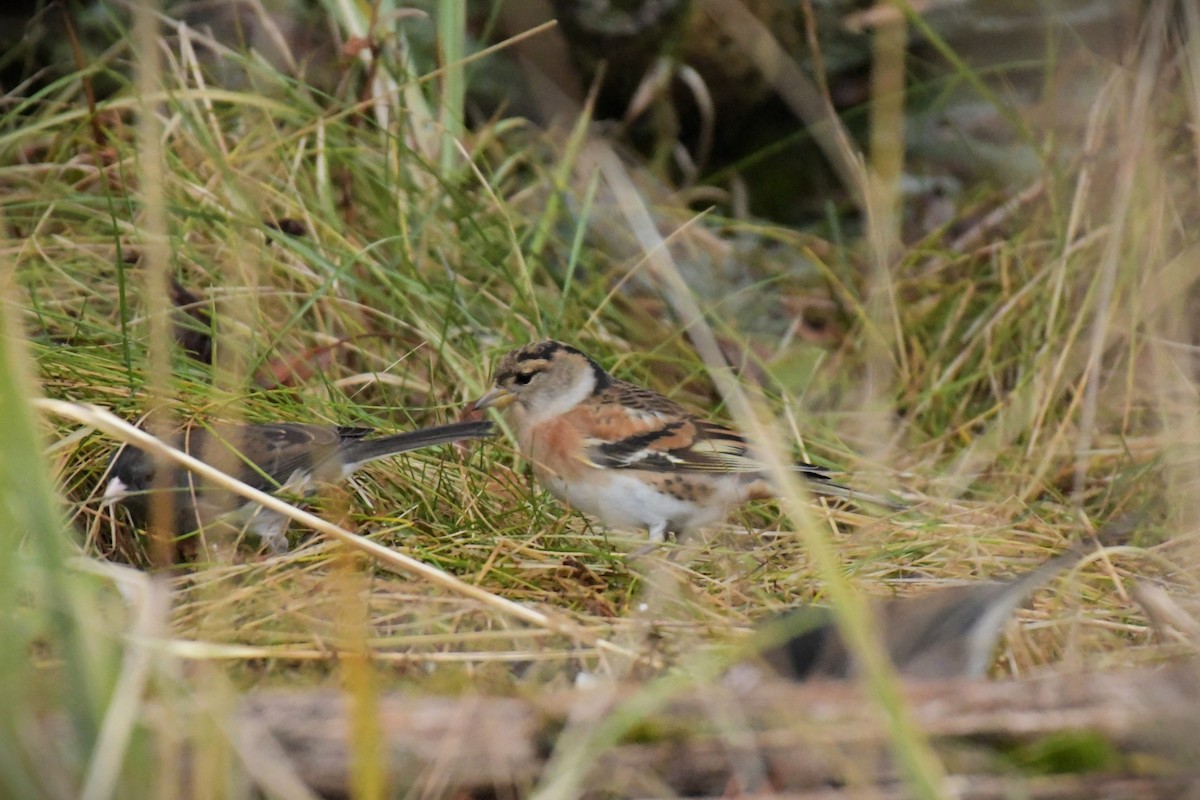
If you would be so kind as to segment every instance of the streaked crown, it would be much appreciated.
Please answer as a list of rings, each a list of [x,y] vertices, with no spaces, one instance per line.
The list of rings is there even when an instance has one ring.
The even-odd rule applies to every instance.
[[[599,364],[577,348],[555,340],[547,340],[529,344],[510,352],[503,357],[496,370],[495,383],[497,389],[514,396],[516,401],[531,416],[541,418],[563,413],[612,382],[612,378]]]

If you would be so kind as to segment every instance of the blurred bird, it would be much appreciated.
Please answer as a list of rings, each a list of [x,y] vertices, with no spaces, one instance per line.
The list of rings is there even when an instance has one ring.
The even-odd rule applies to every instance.
[[[260,491],[305,494],[315,491],[318,485],[340,481],[370,461],[421,448],[489,435],[494,427],[488,421],[454,423],[375,438],[365,438],[374,432],[367,428],[338,427],[293,423],[247,424],[219,424],[209,428],[189,428],[168,440],[172,446],[228,472],[233,477]],[[175,533],[186,533],[219,521],[246,529],[260,537],[274,553],[286,551],[287,518],[223,489],[206,485],[181,466],[173,466],[171,478],[166,484],[171,493],[173,511],[170,523]],[[151,491],[155,488],[155,460],[147,452],[126,444],[113,458],[104,495],[105,503],[118,503],[128,510],[135,524],[143,527],[148,521]]]
[[[987,581],[874,603],[878,633],[883,637],[885,648],[898,672],[907,677],[929,679],[985,676],[1007,620],[1033,591],[1079,560],[1085,551],[1083,547],[1077,547],[1026,573],[1004,582]],[[855,674],[855,665],[828,609],[812,606],[791,611],[761,626],[766,638],[788,637],[780,644],[768,647],[760,655],[781,676],[799,681],[820,678],[845,679]]]
[[[509,408],[521,451],[530,462],[536,477],[554,496],[581,511],[599,517],[606,526],[621,528],[647,527],[652,542],[723,520],[732,508],[752,499],[769,498],[775,494],[743,435],[728,427],[698,418],[657,392],[614,378],[582,351],[560,342],[549,340],[526,345],[505,355],[496,370],[494,387],[473,404],[475,409]],[[894,509],[903,507],[889,500],[860,493],[833,482],[826,468],[800,462],[794,466],[817,494],[860,500]]]

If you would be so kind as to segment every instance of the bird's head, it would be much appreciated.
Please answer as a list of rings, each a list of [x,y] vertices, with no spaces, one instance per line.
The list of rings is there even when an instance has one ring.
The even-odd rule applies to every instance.
[[[502,358],[496,370],[493,388],[475,402],[474,407],[480,409],[492,407],[500,410],[516,403],[525,417],[531,421],[548,418],[567,412],[609,383],[612,378],[595,361],[578,349],[553,339],[530,344],[510,352]]]

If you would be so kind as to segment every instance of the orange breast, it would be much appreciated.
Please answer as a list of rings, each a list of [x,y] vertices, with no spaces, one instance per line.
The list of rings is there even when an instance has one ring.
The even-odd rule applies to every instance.
[[[565,417],[560,417],[532,427],[521,439],[521,448],[531,463],[539,479],[555,478],[567,481],[579,480],[591,468],[582,461],[583,436]]]

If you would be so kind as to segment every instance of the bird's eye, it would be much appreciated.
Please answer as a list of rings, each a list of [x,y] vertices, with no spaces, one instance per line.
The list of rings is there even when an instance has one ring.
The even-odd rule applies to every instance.
[[[522,373],[515,376],[514,381],[519,385],[526,385],[530,383],[533,377],[533,373]]]

